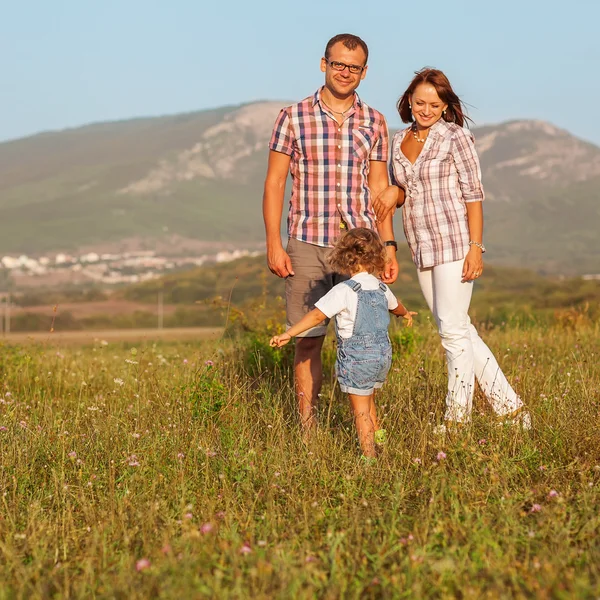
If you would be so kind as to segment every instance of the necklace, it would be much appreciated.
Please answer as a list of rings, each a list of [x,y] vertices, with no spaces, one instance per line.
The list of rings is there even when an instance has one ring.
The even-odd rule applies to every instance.
[[[345,113],[349,111],[354,105],[354,100],[352,103],[348,108],[343,111],[337,111],[333,109],[327,104],[322,100],[320,101],[332,112],[336,114],[341,114],[339,115],[345,116]]]
[[[412,127],[413,136],[416,141],[420,143],[425,143],[427,136],[426,136],[423,138],[422,139],[418,137],[416,124],[415,126]]]

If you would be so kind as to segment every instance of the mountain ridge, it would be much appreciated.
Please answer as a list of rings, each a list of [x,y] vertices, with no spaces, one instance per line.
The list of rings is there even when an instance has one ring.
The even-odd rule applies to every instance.
[[[260,203],[268,153],[267,144],[276,115],[286,102],[260,101],[179,114],[100,122],[0,143],[0,253],[35,253],[121,243],[129,239],[158,240],[174,234],[181,239],[254,244],[264,238]],[[503,123],[472,128],[481,160],[485,192],[486,240],[492,261],[566,273],[598,272],[600,244],[595,233],[600,225],[600,148],[542,120],[514,119]],[[401,231],[400,217],[396,217],[396,230]]]

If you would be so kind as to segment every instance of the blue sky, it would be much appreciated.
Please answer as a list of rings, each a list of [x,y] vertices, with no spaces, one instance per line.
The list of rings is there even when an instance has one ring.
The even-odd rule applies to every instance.
[[[105,0],[101,2],[66,0],[34,0],[4,4],[0,24],[0,141],[44,131],[94,122],[191,111],[262,99],[298,100],[312,93],[324,80],[318,66],[326,41],[338,32],[353,32],[363,37],[370,47],[369,71],[359,90],[365,100],[386,115],[391,126],[400,125],[394,105],[415,70],[426,65],[443,69],[464,101],[470,105],[470,115],[478,125],[520,118],[544,119],[599,145],[600,51],[600,2],[596,0],[507,0],[500,2],[466,0],[411,2],[332,0],[296,2],[257,0],[253,2],[202,0]]]

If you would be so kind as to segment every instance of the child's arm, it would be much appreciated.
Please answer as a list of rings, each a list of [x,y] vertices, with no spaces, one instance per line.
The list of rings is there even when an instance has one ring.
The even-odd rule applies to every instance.
[[[305,331],[322,323],[327,317],[322,311],[317,308],[315,308],[304,316],[299,322],[290,328],[284,333],[271,338],[270,343],[270,347],[281,347],[288,343],[291,339],[293,337]]]
[[[417,315],[417,312],[408,311],[400,301],[398,301],[398,306],[394,309],[390,310],[391,313],[398,317],[403,317],[407,322],[406,324],[409,328],[413,323],[413,316]]]

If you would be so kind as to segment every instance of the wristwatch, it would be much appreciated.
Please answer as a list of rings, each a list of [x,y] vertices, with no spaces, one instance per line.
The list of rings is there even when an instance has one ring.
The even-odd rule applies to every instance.
[[[397,252],[398,246],[398,245],[396,241],[394,240],[388,240],[384,242],[384,246],[388,247],[389,246],[393,246]]]
[[[482,253],[486,253],[486,249],[483,244],[472,240],[470,240],[468,246],[474,245],[481,249]]]

